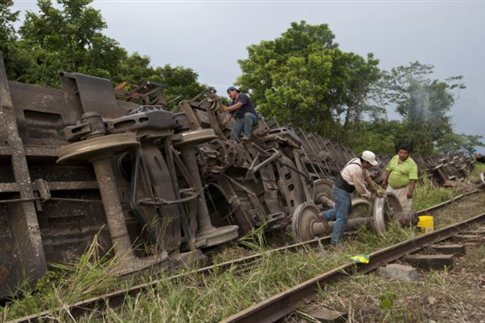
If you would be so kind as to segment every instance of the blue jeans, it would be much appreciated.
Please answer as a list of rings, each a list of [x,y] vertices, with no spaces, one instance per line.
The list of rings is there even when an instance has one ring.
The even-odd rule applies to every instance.
[[[350,194],[346,191],[335,186],[334,185],[332,189],[332,193],[335,203],[335,207],[332,209],[324,211],[322,215],[326,221],[330,221],[335,220],[331,237],[331,244],[336,245],[340,243],[343,237],[345,227],[347,223],[348,215],[351,211],[351,198]]]
[[[251,135],[252,128],[257,122],[257,117],[253,113],[247,112],[246,111],[243,118],[237,119],[231,133],[231,140],[238,141],[239,141],[239,137],[243,132],[243,136],[249,138]]]

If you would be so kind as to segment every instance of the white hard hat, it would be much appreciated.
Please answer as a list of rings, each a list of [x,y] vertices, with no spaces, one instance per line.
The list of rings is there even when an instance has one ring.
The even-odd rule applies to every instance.
[[[374,153],[366,150],[365,152],[364,150],[361,156],[362,159],[368,162],[373,166],[375,166],[379,163],[376,161],[376,157]]]

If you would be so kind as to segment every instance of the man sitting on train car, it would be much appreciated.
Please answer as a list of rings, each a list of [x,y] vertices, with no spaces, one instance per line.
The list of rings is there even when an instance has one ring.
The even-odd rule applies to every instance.
[[[364,197],[370,199],[371,194],[364,184],[367,182],[373,190],[377,191],[377,184],[371,178],[367,172],[367,170],[378,164],[375,154],[370,151],[364,151],[359,157],[351,159],[343,168],[336,178],[332,189],[332,193],[335,203],[334,208],[325,211],[321,214],[326,221],[330,221],[335,220],[331,237],[331,241],[332,245],[336,245],[341,242],[347,222],[348,215],[351,211],[351,193],[356,189],[359,194]]]
[[[227,90],[228,95],[232,101],[231,105],[223,108],[223,111],[229,112],[222,123],[224,125],[228,123],[233,116],[236,121],[231,133],[231,140],[238,141],[241,134],[243,134],[242,141],[245,142],[250,138],[253,126],[257,123],[257,114],[253,103],[247,94],[241,93],[238,89],[231,85]]]
[[[418,169],[416,163],[410,156],[410,146],[402,144],[398,148],[398,153],[389,162],[383,175],[383,181],[382,186],[386,188],[386,192],[390,192],[395,194],[399,200],[402,207],[402,211],[405,213],[410,213],[412,206],[412,201],[415,184],[418,178]]]

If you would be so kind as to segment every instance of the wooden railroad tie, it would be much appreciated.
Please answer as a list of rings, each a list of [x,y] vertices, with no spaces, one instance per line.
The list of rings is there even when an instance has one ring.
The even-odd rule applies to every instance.
[[[466,250],[465,245],[461,244],[442,244],[444,245],[438,244],[434,244],[430,246],[429,245],[428,249],[438,254],[452,255],[459,256],[463,256],[466,254]]]
[[[441,254],[436,255],[410,255],[405,257],[404,260],[414,266],[418,268],[427,270],[434,269],[452,268],[454,265],[454,255],[452,254],[445,255]]]

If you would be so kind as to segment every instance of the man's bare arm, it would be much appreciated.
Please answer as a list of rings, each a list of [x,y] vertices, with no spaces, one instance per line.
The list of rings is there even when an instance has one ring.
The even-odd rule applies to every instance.
[[[239,102],[235,104],[227,107],[226,106],[225,111],[232,112],[238,110],[242,105],[243,104]]]
[[[366,181],[371,189],[375,192],[377,193],[379,189],[379,186],[374,181],[368,174],[365,174],[364,176]]]
[[[354,186],[359,194],[364,197],[369,198],[371,197],[371,194],[367,189],[365,185],[365,181],[364,176],[363,174],[354,174],[352,177],[353,183],[354,181]]]
[[[410,199],[413,197],[414,187],[415,189],[416,180],[410,180],[410,183],[408,185],[407,198]]]
[[[388,183],[388,179],[390,175],[390,171],[389,171],[386,169],[383,174],[382,177],[383,181],[382,182],[382,186],[383,188],[387,188]]]

